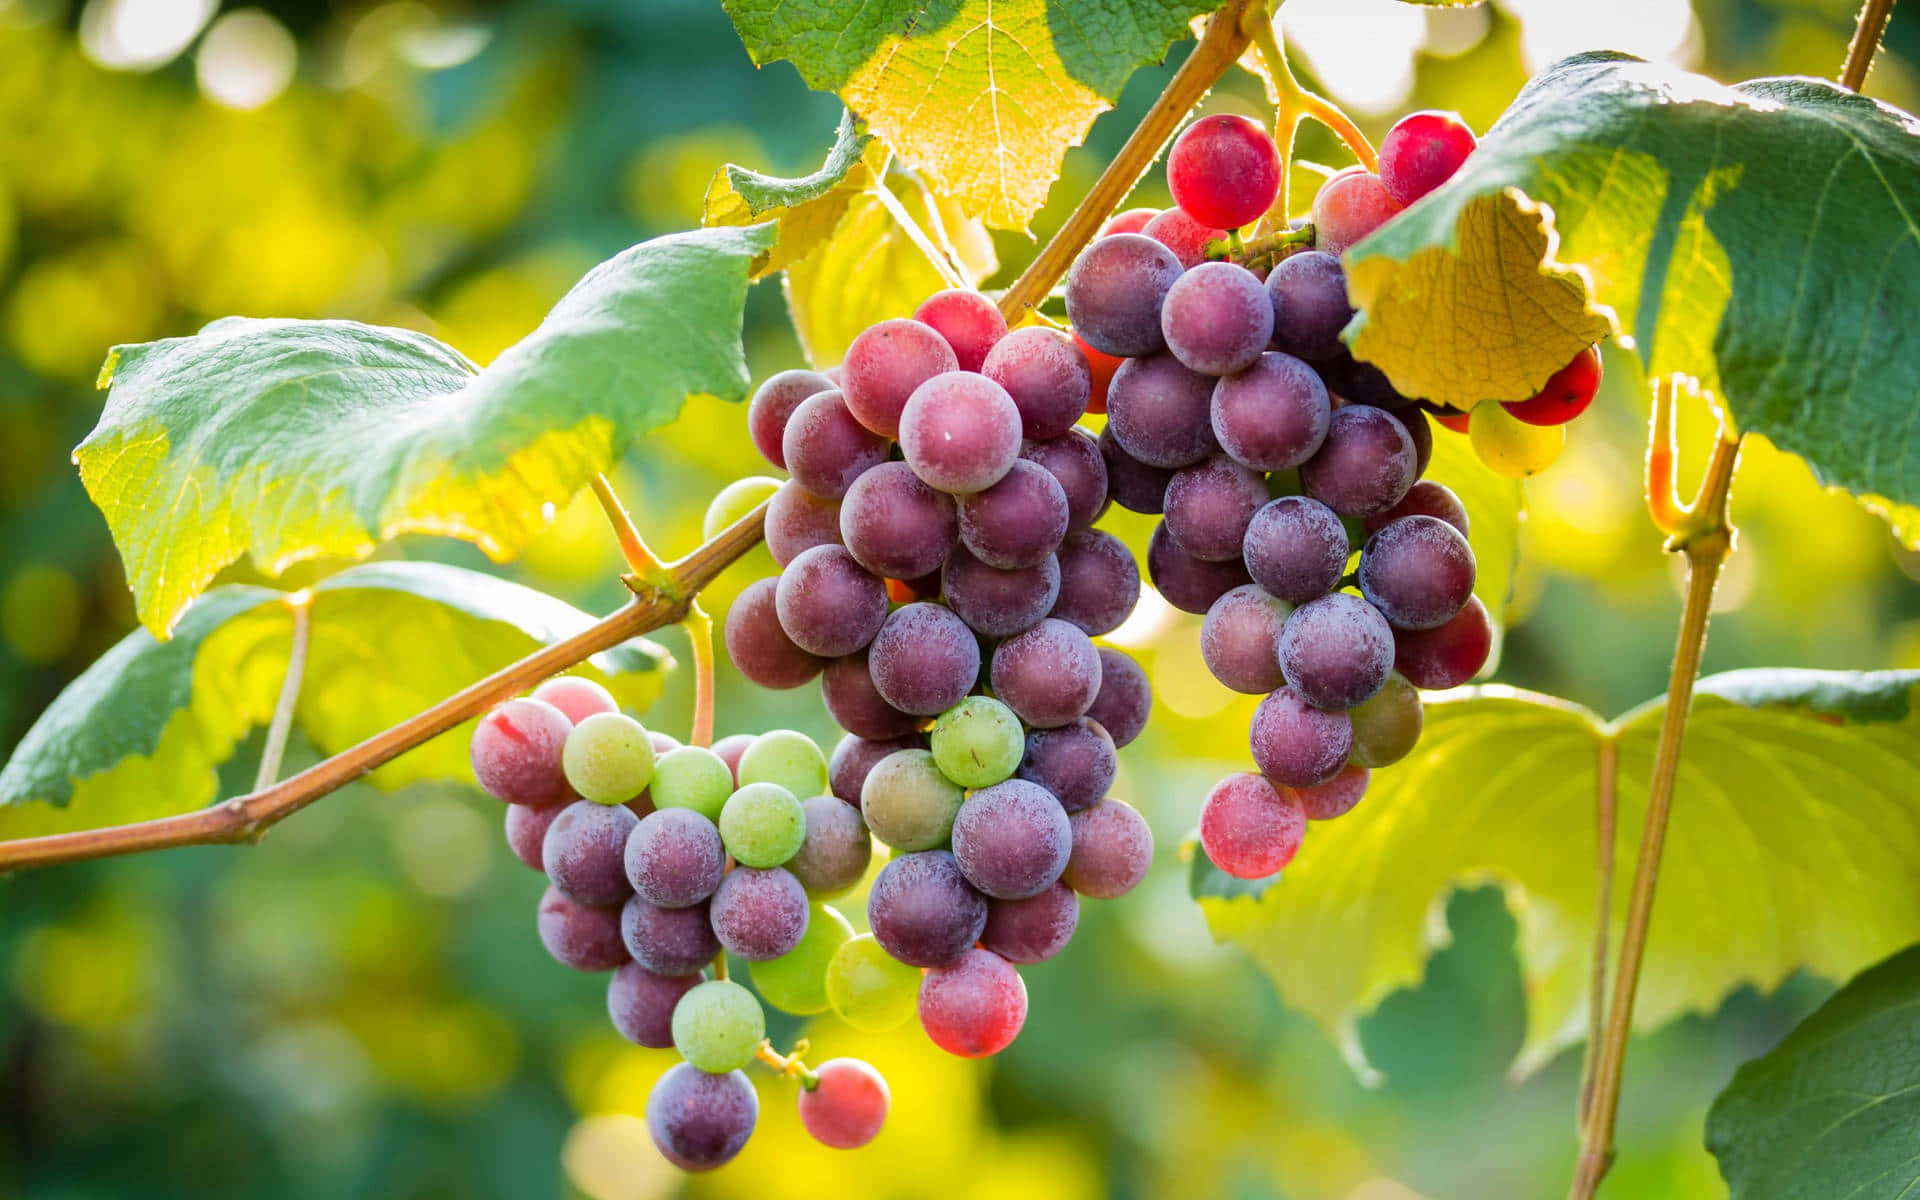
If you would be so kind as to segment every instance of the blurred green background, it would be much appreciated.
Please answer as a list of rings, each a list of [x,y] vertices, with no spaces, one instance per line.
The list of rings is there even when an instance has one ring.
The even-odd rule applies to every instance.
[[[665,1197],[1199,1197],[1360,1200],[1561,1195],[1571,1163],[1577,1049],[1523,1082],[1507,1078],[1526,1003],[1513,957],[1514,921],[1495,889],[1458,893],[1435,916],[1450,937],[1419,988],[1392,996],[1361,1030],[1382,1079],[1367,1087],[1242,957],[1212,946],[1175,856],[1209,778],[1243,761],[1244,704],[1207,679],[1192,648],[1197,620],[1163,614],[1122,631],[1152,672],[1161,701],[1148,735],[1126,753],[1118,793],[1150,815],[1163,850],[1150,882],[1127,900],[1090,906],[1069,952],[1027,973],[1033,1014],[1015,1046],[984,1066],[944,1057],[916,1031],[860,1038],[828,1018],[805,1029],[820,1049],[870,1057],[892,1082],[896,1113],[878,1144],[851,1156],[812,1147],[771,1085],[759,1133],[733,1168],[687,1183],[654,1155],[635,1116],[670,1055],[628,1047],[606,1025],[600,981],[547,961],[532,927],[541,882],[506,853],[495,802],[454,789],[344,790],[248,849],[200,849],[0,879],[0,1194],[32,1196]],[[696,224],[706,180],[723,160],[789,173],[811,168],[831,138],[839,103],[807,92],[787,64],[755,72],[715,0],[551,0],[469,5],[294,0],[238,10],[211,0],[0,0],[0,747],[10,747],[63,685],[135,624],[117,557],[67,458],[100,409],[92,382],[108,345],[183,333],[221,314],[337,316],[426,328],[483,362],[530,328],[585,267],[639,238]],[[1532,68],[1573,49],[1619,47],[1733,77],[1838,70],[1854,1],[1520,0],[1472,10],[1425,11],[1384,0],[1293,0],[1286,21],[1309,72],[1378,131],[1408,107],[1457,108],[1484,129]],[[1678,607],[1676,576],[1637,500],[1645,405],[1630,357],[1611,352],[1604,403],[1575,427],[1563,462],[1535,484],[1501,679],[1617,712],[1662,690]],[[1801,465],[1761,444],[1749,447],[1735,492],[1741,539],[1722,589],[1706,665],[1920,666],[1920,564],[1849,500],[1821,492]],[[1657,1198],[1724,1194],[1699,1138],[1703,1109],[1739,1062],[1768,1048],[1830,989],[1798,979],[1635,1043],[1611,1196]],[[738,408],[702,400],[629,457],[617,479],[655,544],[677,552],[697,542],[704,496],[758,468]],[[508,572],[599,612],[618,603],[615,550],[596,511],[581,500]],[[1165,81],[1171,65],[1142,70],[1067,167],[1035,232],[1049,234]],[[766,695],[727,675],[720,683],[721,733],[785,725],[831,735],[813,690]],[[1920,97],[1920,17],[1900,10],[1869,91],[1910,109]],[[777,284],[751,296],[746,337],[756,377],[798,361]],[[646,721],[683,734],[689,700],[684,670]],[[465,546],[413,538],[384,552],[486,566]],[[1258,86],[1236,76],[1207,105],[1258,113]],[[715,589],[714,610],[770,564],[759,551]],[[1025,238],[1000,237],[1003,284],[1033,251]],[[230,768],[229,792],[251,779],[258,734]],[[1340,161],[1331,139],[1307,137],[1304,154]],[[1132,203],[1166,203],[1157,170]],[[1693,412],[1688,439],[1696,463],[1708,426]]]

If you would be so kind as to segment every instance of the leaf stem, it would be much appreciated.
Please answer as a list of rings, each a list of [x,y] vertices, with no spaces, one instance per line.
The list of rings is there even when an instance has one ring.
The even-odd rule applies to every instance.
[[[592,488],[615,533],[624,559],[632,572],[644,578],[653,579],[662,574],[661,564],[640,535],[629,514],[604,473],[597,473],[592,479]]]
[[[1849,91],[1858,92],[1864,84],[1896,0],[1866,0],[1857,18],[1855,31],[1838,82]]]
[[[273,784],[278,777],[303,680],[308,654],[312,592],[303,591],[287,597],[285,602],[293,619],[288,666],[267,733],[254,785],[255,791],[263,790]]]
[[[711,620],[696,600],[689,602],[687,614],[682,623],[688,634],[694,673],[695,691],[690,733],[690,744],[701,747],[712,746],[715,717],[715,662]]]
[[[1587,1040],[1578,1095],[1577,1128],[1583,1134],[1590,1122],[1601,1033],[1607,1001],[1608,936],[1611,920],[1617,817],[1618,736],[1610,731],[1599,741],[1596,753],[1595,817],[1597,890],[1595,931],[1591,967]]]
[[[973,290],[973,285],[959,265],[938,247],[885,182],[886,168],[884,165],[876,174],[871,193],[913,243],[930,262],[949,287],[962,290]],[[927,194],[929,209],[933,208],[931,195]]]

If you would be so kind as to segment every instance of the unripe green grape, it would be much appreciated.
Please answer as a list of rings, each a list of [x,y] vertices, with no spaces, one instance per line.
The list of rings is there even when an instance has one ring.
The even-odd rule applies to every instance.
[[[790,730],[774,730],[759,735],[741,756],[736,777],[742,786],[762,781],[777,784],[802,799],[827,792],[827,757],[814,742],[803,734]]]
[[[825,982],[828,967],[838,949],[853,937],[852,927],[844,916],[825,904],[812,904],[806,932],[793,950],[777,958],[750,964],[749,971],[754,986],[766,1002],[781,1010],[800,1015],[810,1015],[826,1011],[829,1005]]]
[[[943,846],[950,837],[954,819],[965,798],[963,790],[939,770],[929,750],[907,749],[894,752],[873,767],[862,786],[861,810],[873,834],[896,851],[923,851]]]
[[[583,798],[606,805],[622,804],[634,799],[648,786],[654,771],[654,752],[647,732],[638,721],[621,713],[595,713],[577,724],[568,736],[563,751],[562,766],[569,785]]]
[[[805,837],[805,819],[803,806],[790,790],[773,783],[759,782],[745,785],[731,795],[722,807],[718,827],[727,852],[740,864],[755,868],[773,868],[783,864],[797,853]]]
[[[1025,732],[1019,717],[1002,702],[985,696],[969,696],[938,718],[931,731],[931,754],[940,771],[951,781],[967,788],[984,788],[1008,779],[1018,767],[1024,753]]]
[[[734,481],[718,492],[710,502],[703,517],[702,534],[704,540],[712,540],[717,534],[738,521],[778,491],[782,481],[766,476],[748,476]]]
[[[1392,674],[1374,696],[1349,711],[1353,732],[1352,762],[1371,768],[1385,766],[1406,756],[1415,746],[1423,729],[1423,710],[1418,690],[1398,672]]]
[[[656,809],[678,807],[689,808],[717,822],[723,807],[735,788],[731,771],[717,753],[704,747],[680,746],[667,752],[656,759],[651,787],[651,798]]]
[[[713,980],[695,986],[680,998],[673,1011],[671,1028],[674,1046],[692,1067],[715,1075],[745,1067],[752,1060],[765,1033],[765,1015],[760,1003],[747,988],[729,980]]]
[[[898,1027],[915,1015],[922,971],[891,958],[870,933],[863,933],[843,943],[835,952],[827,968],[825,982],[827,997],[832,1010],[850,1025],[865,1032],[884,1032]]]
[[[1539,426],[1523,422],[1497,403],[1481,403],[1473,409],[1469,422],[1469,435],[1472,448],[1489,469],[1511,478],[1522,479],[1544,470],[1558,458],[1566,442],[1565,425]]]

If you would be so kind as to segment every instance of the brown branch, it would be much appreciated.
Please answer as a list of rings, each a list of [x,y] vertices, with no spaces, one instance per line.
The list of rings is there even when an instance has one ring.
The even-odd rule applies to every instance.
[[[1867,0],[1857,18],[1856,27],[1838,82],[1849,91],[1858,92],[1864,84],[1896,0]]]

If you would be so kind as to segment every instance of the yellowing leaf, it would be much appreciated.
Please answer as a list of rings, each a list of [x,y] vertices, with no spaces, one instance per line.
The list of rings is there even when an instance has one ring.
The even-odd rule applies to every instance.
[[[772,249],[753,260],[755,279],[786,268],[829,238],[855,196],[875,185],[888,151],[869,134],[851,112],[843,113],[835,142],[820,170],[794,180],[775,178],[728,163],[716,172],[706,192],[702,222],[706,226],[746,225],[770,220],[776,222],[777,240]]]

